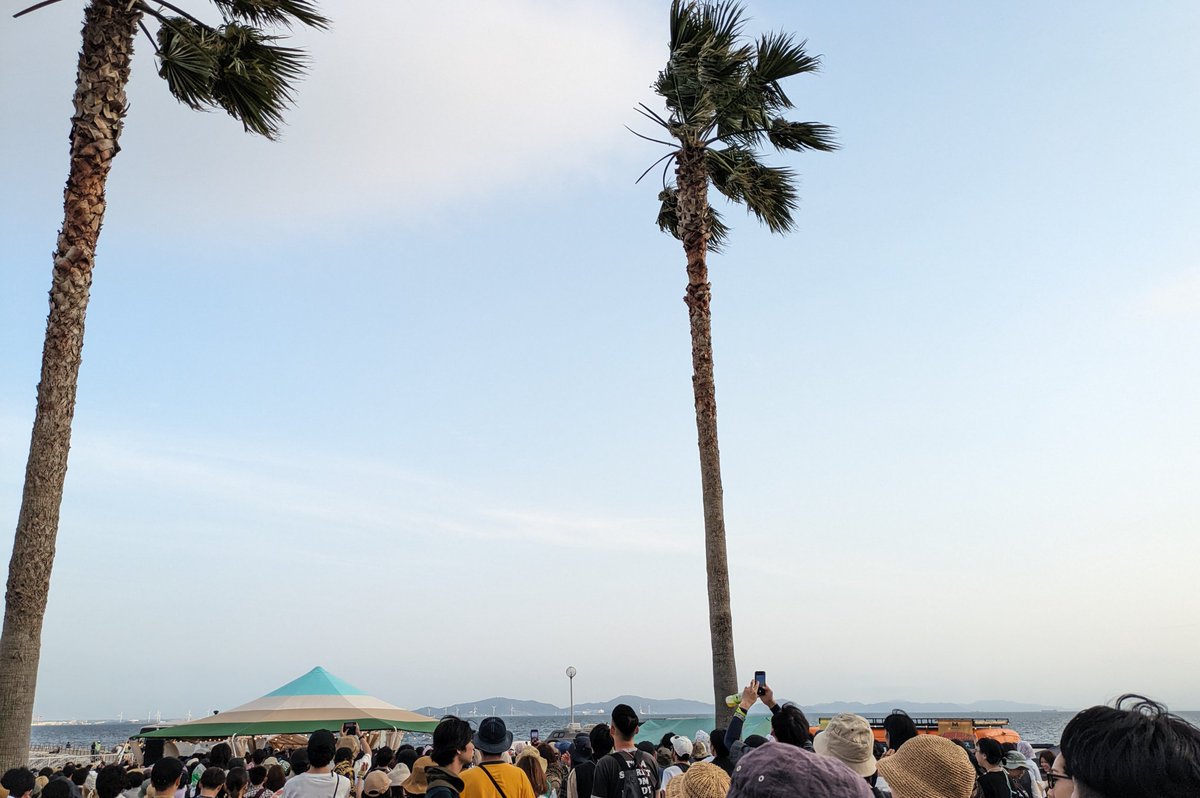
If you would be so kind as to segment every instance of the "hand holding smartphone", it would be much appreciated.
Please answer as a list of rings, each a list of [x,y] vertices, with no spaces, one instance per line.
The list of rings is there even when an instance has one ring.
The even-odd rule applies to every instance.
[[[754,677],[755,682],[758,684],[757,695],[761,697],[765,694],[766,676],[765,671],[756,671]]]

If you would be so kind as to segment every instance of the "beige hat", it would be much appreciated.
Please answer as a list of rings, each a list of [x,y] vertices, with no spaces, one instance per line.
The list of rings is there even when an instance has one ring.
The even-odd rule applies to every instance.
[[[905,798],[970,798],[977,774],[965,750],[946,738],[927,733],[908,740],[891,756],[878,761],[878,770],[896,794]]]
[[[730,788],[730,776],[721,768],[710,763],[701,762],[692,765],[686,772],[671,779],[668,784],[666,794],[668,798],[725,798]]]
[[[386,772],[377,769],[368,772],[364,780],[362,791],[362,796],[386,796],[390,794],[392,783]]]
[[[865,718],[851,713],[842,713],[833,717],[824,729],[813,740],[813,747],[816,753],[837,758],[861,776],[868,777],[875,773],[877,769],[874,753],[874,736],[869,723]]]
[[[705,742],[698,739],[693,744],[691,755],[692,759],[696,761],[702,760],[708,757],[709,753],[708,748]]]
[[[428,787],[426,775],[426,768],[435,766],[434,760],[428,756],[424,756],[417,759],[413,764],[411,774],[401,786],[406,793],[423,795],[427,791]]]
[[[546,760],[534,746],[527,746],[517,756],[515,762],[519,762],[524,759],[531,758],[535,758],[540,766],[543,775],[547,773],[548,765]]]

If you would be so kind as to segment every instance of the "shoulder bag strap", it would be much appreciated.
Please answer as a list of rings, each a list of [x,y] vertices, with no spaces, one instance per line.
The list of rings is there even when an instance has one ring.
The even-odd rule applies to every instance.
[[[498,791],[501,798],[507,798],[507,797],[503,790],[485,765],[481,764],[480,767]]]

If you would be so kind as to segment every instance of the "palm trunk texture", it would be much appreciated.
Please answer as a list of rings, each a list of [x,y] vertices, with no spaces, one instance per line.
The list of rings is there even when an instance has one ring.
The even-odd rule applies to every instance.
[[[116,153],[126,107],[126,88],[139,12],[128,8],[128,0],[92,0],[85,12],[70,139],[70,170],[64,194],[64,219],[53,260],[53,275],[36,410],[22,498],[9,570],[0,651],[0,771],[26,763],[40,654],[40,640],[52,569],[68,455],[86,315],[96,248],[105,210],[105,182]]]
[[[693,383],[701,476],[715,713],[718,727],[726,725],[733,713],[725,704],[725,696],[738,691],[734,650],[720,460],[718,442],[710,308],[711,292],[706,263],[708,236],[708,176],[703,149],[685,147],[679,153],[676,175],[678,190],[678,223],[687,260],[688,285],[685,300],[689,313],[692,344]]]

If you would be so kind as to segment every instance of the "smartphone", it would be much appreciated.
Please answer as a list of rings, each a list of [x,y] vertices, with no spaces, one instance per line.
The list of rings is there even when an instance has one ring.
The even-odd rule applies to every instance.
[[[765,671],[755,671],[754,680],[759,684],[757,694],[760,696],[765,695],[766,675]]]
[[[353,736],[358,736],[359,733],[358,724],[354,722],[346,722],[343,726],[343,734]]]
[[[536,729],[531,729],[530,734],[530,742],[536,745],[539,740],[539,731]]]

